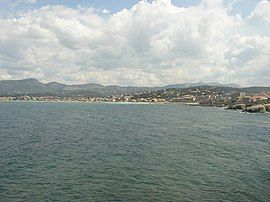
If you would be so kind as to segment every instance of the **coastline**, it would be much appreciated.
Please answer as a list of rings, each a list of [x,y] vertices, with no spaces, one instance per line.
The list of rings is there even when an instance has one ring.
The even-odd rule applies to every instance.
[[[188,107],[198,107],[215,108],[229,111],[233,111],[242,113],[253,114],[265,114],[270,115],[270,111],[266,111],[262,112],[258,111],[253,112],[247,111],[243,109],[233,109],[229,107],[231,106],[216,106],[191,104],[190,103],[174,102],[106,102],[98,101],[94,102],[76,101],[51,101],[53,100],[45,101],[23,100],[0,100],[0,103],[46,103],[56,103],[60,104],[63,103],[82,104],[101,104],[120,105],[166,105],[180,105]]]

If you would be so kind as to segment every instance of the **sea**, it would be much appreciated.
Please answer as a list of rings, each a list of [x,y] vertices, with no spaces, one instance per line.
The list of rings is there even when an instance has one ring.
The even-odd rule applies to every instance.
[[[0,201],[154,201],[270,201],[270,114],[253,114],[227,110],[220,108],[186,106],[179,104],[129,104],[53,102],[0,102]]]

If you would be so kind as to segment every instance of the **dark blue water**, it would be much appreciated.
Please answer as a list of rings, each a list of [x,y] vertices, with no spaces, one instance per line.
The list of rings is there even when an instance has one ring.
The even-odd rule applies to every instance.
[[[215,108],[191,107],[170,104],[150,105],[100,104],[68,103],[0,103],[0,201],[144,201],[270,201],[270,116],[262,114],[252,114],[233,112]]]

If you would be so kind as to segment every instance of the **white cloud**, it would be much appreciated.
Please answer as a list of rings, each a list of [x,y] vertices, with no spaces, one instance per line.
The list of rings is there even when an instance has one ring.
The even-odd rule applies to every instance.
[[[223,6],[222,1],[204,0],[199,5],[186,8],[180,8],[172,5],[170,0],[157,0],[150,3],[146,1],[141,1],[129,10],[125,9],[115,14],[109,14],[108,10],[101,12],[107,16],[99,15],[93,8],[85,9],[81,8],[73,9],[62,6],[48,6],[22,14],[17,19],[5,18],[0,19],[0,79],[4,79],[28,77],[35,77],[45,81],[56,81],[72,83],[94,82],[106,84],[143,85],[161,85],[167,83],[178,83],[190,81],[204,81],[239,82],[244,85],[270,85],[270,63],[269,59],[270,51],[270,18],[269,14],[270,5],[269,1],[261,1],[247,18],[229,14],[231,8]]]
[[[102,12],[104,14],[108,14],[112,11],[105,9],[103,9]]]
[[[11,5],[16,6],[20,4],[33,4],[37,3],[37,0],[13,0],[15,1],[11,1]]]
[[[33,4],[37,2],[37,0],[25,0],[25,3],[27,4],[31,3],[29,4]]]

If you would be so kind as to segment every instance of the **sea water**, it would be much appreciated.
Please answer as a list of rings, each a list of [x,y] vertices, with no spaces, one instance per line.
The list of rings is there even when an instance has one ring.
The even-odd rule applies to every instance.
[[[266,114],[257,114],[241,113],[215,108],[185,106],[177,104],[153,104],[145,105],[73,103],[59,103],[7,102],[0,104],[0,201],[175,201],[270,201],[270,116]]]

